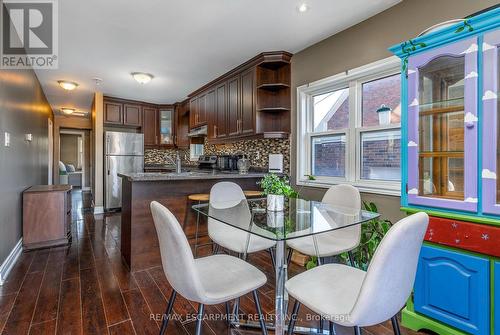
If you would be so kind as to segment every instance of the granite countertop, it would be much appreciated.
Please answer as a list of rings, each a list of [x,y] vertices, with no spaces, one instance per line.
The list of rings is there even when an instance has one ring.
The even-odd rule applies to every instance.
[[[247,178],[262,178],[268,173],[264,172],[253,172],[251,171],[247,174],[240,174],[236,171],[234,172],[223,172],[215,170],[206,170],[192,169],[189,171],[185,171],[178,174],[174,172],[155,172],[133,173],[119,173],[118,176],[122,177],[134,182],[147,181],[158,181],[181,180],[213,179],[224,179]]]

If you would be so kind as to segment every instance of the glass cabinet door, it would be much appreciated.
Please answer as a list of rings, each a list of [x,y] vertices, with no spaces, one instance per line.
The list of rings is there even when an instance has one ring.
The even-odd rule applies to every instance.
[[[476,39],[470,39],[409,57],[408,70],[408,173],[407,198],[409,203],[426,206],[471,211],[477,210],[477,97],[477,47]]]
[[[498,99],[500,80],[500,31],[499,30],[488,33],[484,36],[483,47],[483,93],[482,97],[483,113],[483,132],[482,139],[483,143],[482,166],[482,205],[484,213],[500,215],[500,183],[497,182],[498,167],[500,163],[500,138],[499,134],[500,126],[500,118],[498,114],[500,111],[500,103]]]
[[[172,110],[160,110],[159,114],[160,130],[160,145],[174,145],[173,130],[174,115]]]

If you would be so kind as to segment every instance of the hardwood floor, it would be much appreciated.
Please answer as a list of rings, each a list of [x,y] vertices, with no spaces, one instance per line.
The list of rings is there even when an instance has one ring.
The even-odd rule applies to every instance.
[[[5,284],[0,287],[0,334],[107,334],[111,335],[138,334],[158,334],[161,315],[164,311],[172,290],[160,266],[131,274],[123,264],[120,255],[120,214],[95,216],[88,211],[90,200],[85,193],[73,192],[73,202],[72,245],[23,253],[10,274]],[[197,306],[178,295],[174,308],[175,320],[169,322],[167,334],[194,334],[194,324],[193,319]],[[269,281],[260,291],[260,298],[264,312],[271,315],[273,311],[274,277],[268,253],[263,252],[249,256],[249,261],[264,271]],[[260,334],[256,331],[229,329],[221,318],[225,315],[225,305],[206,306],[207,316],[203,323],[203,334]],[[386,335],[393,333],[389,323],[363,329],[366,335]],[[256,312],[250,295],[242,298],[240,303],[244,319]],[[307,321],[306,314],[315,315],[303,308],[297,325],[314,326],[318,321]],[[351,329],[336,326],[337,334],[353,334]],[[303,271],[299,266],[291,265],[290,276]],[[199,250],[199,254],[206,255],[212,250],[209,246]],[[418,334],[403,328],[402,334]]]

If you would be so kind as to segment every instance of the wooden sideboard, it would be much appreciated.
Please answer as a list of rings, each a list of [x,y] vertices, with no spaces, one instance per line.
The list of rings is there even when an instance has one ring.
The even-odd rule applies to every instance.
[[[32,186],[23,192],[23,249],[28,250],[68,244],[71,240],[71,220],[72,214],[71,193],[72,185],[40,185],[38,186]]]

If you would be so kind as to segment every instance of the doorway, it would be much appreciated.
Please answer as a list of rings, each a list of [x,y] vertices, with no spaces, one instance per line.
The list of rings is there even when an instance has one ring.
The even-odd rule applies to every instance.
[[[90,175],[89,177],[90,169],[90,135],[88,130],[61,129],[59,133],[59,156],[60,160],[59,165],[59,180],[61,184],[69,184],[76,188],[80,188],[83,190],[90,189]]]

